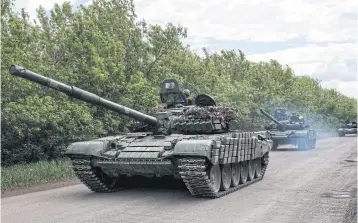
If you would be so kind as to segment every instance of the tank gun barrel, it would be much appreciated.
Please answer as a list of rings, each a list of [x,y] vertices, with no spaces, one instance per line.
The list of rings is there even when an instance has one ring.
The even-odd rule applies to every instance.
[[[108,109],[118,113],[135,119],[146,123],[152,125],[156,125],[158,122],[157,118],[150,116],[129,108],[118,104],[103,98],[97,95],[81,89],[74,86],[71,86],[33,72],[23,67],[16,65],[11,65],[9,71],[11,75],[17,76],[39,84],[56,90],[64,93],[71,97],[96,105],[101,106]]]
[[[281,123],[277,120],[274,118],[269,114],[262,109],[260,109],[260,112],[264,115],[269,119],[279,126],[282,126],[282,123]]]

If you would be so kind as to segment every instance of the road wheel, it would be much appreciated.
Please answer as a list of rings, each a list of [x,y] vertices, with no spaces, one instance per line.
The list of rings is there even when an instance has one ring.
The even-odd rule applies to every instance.
[[[256,169],[255,166],[256,168],[255,161],[253,160],[249,160],[248,163],[248,180],[251,181],[254,179]]]
[[[235,187],[239,184],[240,180],[240,173],[241,169],[240,167],[240,163],[233,163],[232,166],[232,173],[231,182],[231,186]]]
[[[112,177],[106,174],[100,167],[95,167],[97,168],[93,168],[94,174],[95,175],[97,176],[98,182],[96,182],[103,185],[109,190],[113,190],[119,188],[120,186],[124,186],[123,183],[125,182],[121,182],[119,177]]]
[[[214,194],[215,193],[216,193],[220,190],[221,180],[221,171],[219,165],[213,165],[210,170],[209,172],[210,182],[212,186]]]
[[[112,189],[113,188],[114,188],[117,183],[117,178],[110,177],[102,171],[101,172],[101,176],[102,180],[107,187]]]
[[[232,173],[231,166],[230,164],[225,164],[222,166],[221,173],[221,179],[222,177],[220,189],[224,191],[228,190],[230,188],[231,182]]]
[[[247,182],[248,174],[249,170],[248,169],[248,163],[247,161],[244,161],[240,162],[241,169],[240,176],[240,183],[243,184]]]
[[[261,175],[261,169],[262,167],[261,164],[262,166],[261,162],[261,158],[257,158],[256,160],[255,158],[255,163],[256,167],[255,172],[255,178],[259,178]]]

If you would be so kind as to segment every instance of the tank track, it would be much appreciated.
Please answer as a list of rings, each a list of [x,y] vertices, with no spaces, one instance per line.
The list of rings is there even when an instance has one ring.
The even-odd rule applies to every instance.
[[[214,194],[214,189],[210,183],[210,179],[207,172],[205,171],[206,167],[206,162],[207,162],[205,158],[185,158],[179,159],[179,173],[188,189],[194,197],[198,197],[213,198],[218,198],[231,193],[248,186],[258,181],[262,180],[266,171],[268,164],[269,160],[269,156],[267,153],[263,158],[261,173],[260,177],[247,182],[243,184],[239,184],[238,186],[230,188],[225,191],[220,191]]]
[[[236,191],[252,184],[258,181],[262,180],[266,171],[268,165],[269,159],[268,154],[263,157],[261,172],[261,176],[255,179],[231,188],[225,191],[219,191],[218,193],[214,193],[208,175],[205,171],[207,163],[206,158],[183,158],[178,160],[179,162],[178,169],[179,167],[179,174],[183,180],[188,189],[194,197],[218,198]],[[93,192],[102,193],[110,193],[119,191],[124,189],[121,187],[109,187],[101,178],[95,169],[91,166],[91,162],[90,157],[80,157],[71,157],[73,169],[75,173],[79,180]]]
[[[105,193],[109,193],[118,191],[122,189],[123,188],[116,187],[110,188],[103,180],[96,171],[91,165],[91,162],[90,157],[71,157],[73,169],[79,180],[92,191],[94,192]]]

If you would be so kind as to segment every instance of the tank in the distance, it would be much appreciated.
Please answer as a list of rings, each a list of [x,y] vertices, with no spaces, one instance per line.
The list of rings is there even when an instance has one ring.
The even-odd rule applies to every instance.
[[[159,96],[163,104],[163,108],[154,108],[146,114],[126,107],[105,99],[86,91],[54,80],[35,73],[20,66],[12,65],[9,71],[12,75],[21,77],[44,86],[51,88],[83,101],[100,106],[126,116],[130,117],[134,120],[126,126],[130,129],[130,133],[85,141],[76,142],[69,145],[65,154],[72,159],[73,169],[80,180],[91,190],[95,192],[112,192],[125,189],[127,180],[135,176],[155,177],[172,176],[184,182],[187,188],[193,196],[216,198],[230,193],[263,179],[268,164],[272,141],[266,131],[258,132],[243,132],[239,130],[235,112],[230,108],[216,105],[215,100],[207,94],[201,94],[196,97],[193,104],[189,104],[186,96],[176,80],[172,78],[166,79],[161,83]]]
[[[348,119],[347,118],[337,129],[338,135],[339,137],[343,137],[350,134],[357,134],[357,121],[351,121]]]
[[[303,116],[296,113],[288,114],[286,110],[281,108],[277,108],[273,117],[263,110],[261,108],[260,110],[262,114],[272,121],[269,125],[265,126],[273,141],[273,145],[272,150],[277,150],[279,145],[286,144],[290,144],[301,150],[308,150],[316,148],[316,131],[306,124]]]

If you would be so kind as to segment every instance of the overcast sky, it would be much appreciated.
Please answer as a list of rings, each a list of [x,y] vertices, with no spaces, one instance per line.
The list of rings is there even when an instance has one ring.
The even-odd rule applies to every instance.
[[[137,15],[150,23],[163,24],[170,22],[188,27],[188,38],[185,43],[190,44],[194,50],[206,46],[211,52],[223,49],[240,49],[246,54],[248,59],[256,61],[265,61],[276,58],[281,64],[287,64],[294,69],[296,75],[307,75],[322,80],[322,87],[334,88],[346,95],[357,98],[358,85],[357,74],[357,5],[355,0],[277,0],[273,1],[269,0],[173,0],[134,0]],[[17,9],[24,8],[31,15],[35,15],[35,9],[40,5],[49,10],[55,3],[61,3],[65,0],[30,0],[16,0],[15,6]],[[72,4],[76,5],[91,3],[87,0],[72,0]]]

